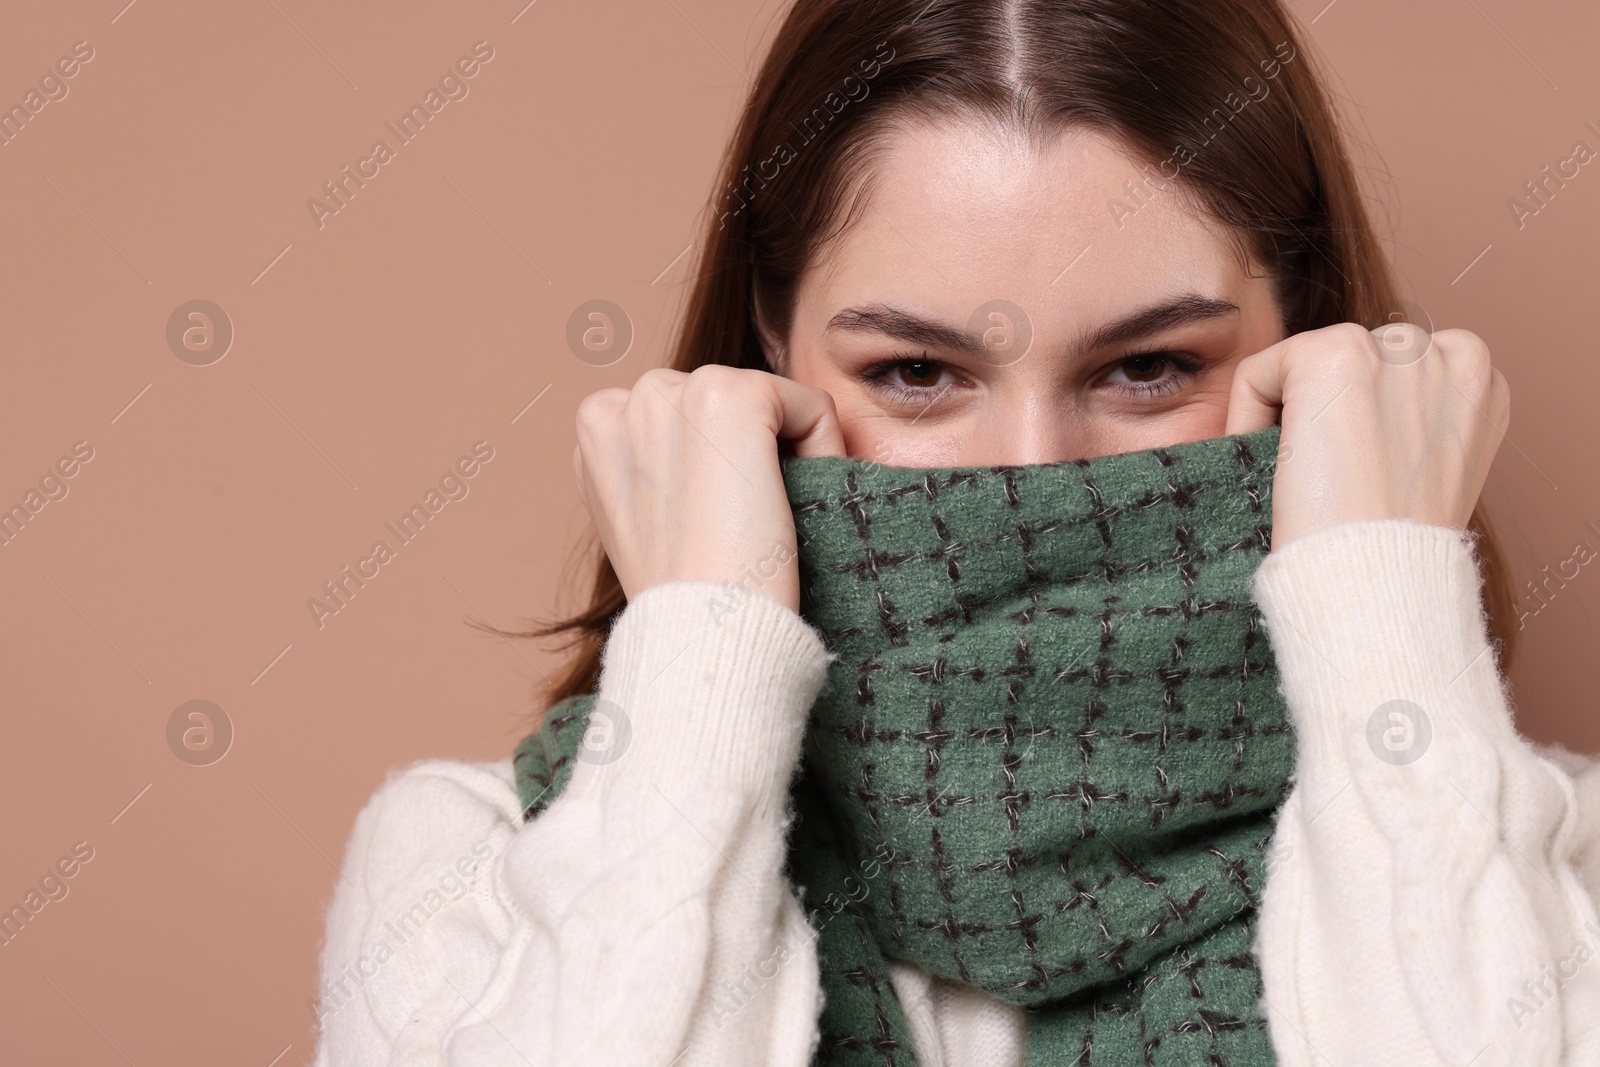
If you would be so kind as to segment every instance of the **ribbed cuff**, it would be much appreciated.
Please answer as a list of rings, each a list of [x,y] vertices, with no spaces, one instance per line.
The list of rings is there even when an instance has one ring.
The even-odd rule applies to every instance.
[[[828,654],[818,634],[793,611],[771,597],[730,584],[696,581],[667,583],[646,589],[625,608],[607,642],[598,696],[620,709],[627,726],[626,749],[608,763],[582,765],[574,771],[574,786],[580,774],[605,780],[611,790],[653,785],[670,797],[708,786],[734,790],[768,811],[781,807],[798,760],[809,712],[825,680]]]
[[[1387,701],[1401,699],[1420,702],[1429,713],[1446,714],[1470,730],[1501,734],[1504,712],[1495,696],[1500,680],[1480,596],[1481,580],[1471,546],[1471,535],[1462,530],[1400,519],[1347,522],[1305,536],[1270,554],[1253,578],[1252,595],[1262,612],[1303,742],[1346,740],[1350,725],[1365,727],[1365,718]],[[1330,722],[1330,713],[1345,721],[1357,715],[1362,722]]]

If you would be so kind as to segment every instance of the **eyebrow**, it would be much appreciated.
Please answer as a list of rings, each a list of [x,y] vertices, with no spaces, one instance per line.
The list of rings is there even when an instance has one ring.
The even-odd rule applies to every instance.
[[[889,305],[879,304],[844,309],[830,319],[823,333],[838,329],[843,331],[878,333],[926,347],[980,354],[986,350],[981,340],[956,327]],[[1133,341],[1183,325],[1219,318],[1238,313],[1238,305],[1226,300],[1189,292],[1141,309],[1116,321],[1104,325],[1080,338],[1079,350],[1089,351]]]

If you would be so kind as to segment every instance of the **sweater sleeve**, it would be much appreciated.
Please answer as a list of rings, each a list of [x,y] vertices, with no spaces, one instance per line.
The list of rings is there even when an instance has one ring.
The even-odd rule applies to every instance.
[[[616,734],[603,753],[580,756],[561,794],[532,820],[523,823],[509,766],[426,761],[390,778],[358,816],[328,919],[318,1066],[393,1065],[542,1067],[577,1063],[807,1067],[815,1045],[821,997],[813,932],[784,875],[790,779],[798,764],[807,714],[825,678],[827,655],[818,637],[796,614],[769,597],[714,583],[680,582],[647,589],[624,610],[608,641],[600,688]],[[425,893],[460,854],[481,857],[458,896]],[[426,917],[404,942],[401,920],[419,899]],[[328,993],[348,973],[349,994],[328,1005]],[[386,939],[394,951],[376,962],[378,943]]]
[[[1600,927],[1597,922],[1600,778],[1582,757],[1555,761],[1518,735],[1488,637],[1469,533],[1396,518],[1342,524],[1307,536],[1271,553],[1254,578],[1253,595],[1267,623],[1299,747],[1295,780],[1279,815],[1258,927],[1265,1016],[1282,1067],[1471,1064],[1475,1067],[1553,1067],[1600,1062]]]

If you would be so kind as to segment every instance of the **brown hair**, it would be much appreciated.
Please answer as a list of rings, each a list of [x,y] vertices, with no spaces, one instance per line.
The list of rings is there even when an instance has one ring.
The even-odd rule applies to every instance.
[[[1396,281],[1378,243],[1320,78],[1278,0],[795,0],[766,56],[722,162],[722,180],[699,243],[699,267],[669,366],[685,372],[709,363],[768,370],[753,308],[761,307],[761,325],[779,339],[788,337],[798,281],[820,245],[847,226],[870,191],[872,164],[895,125],[913,117],[983,117],[1045,137],[1069,125],[1107,133],[1146,163],[1143,174],[1153,184],[1173,180],[1217,219],[1234,226],[1272,278],[1289,335],[1351,320],[1374,328],[1399,307]],[[547,697],[552,701],[596,688],[604,641],[626,598],[602,551],[588,607],[569,619],[515,636],[568,638],[574,657]],[[1485,582],[1484,597],[1501,670],[1509,669],[1516,615],[1508,575],[1480,503],[1469,524]]]

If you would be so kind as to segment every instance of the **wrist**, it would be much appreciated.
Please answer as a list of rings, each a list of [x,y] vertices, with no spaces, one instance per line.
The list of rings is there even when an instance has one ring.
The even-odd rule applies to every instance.
[[[674,798],[702,788],[735,790],[768,807],[781,804],[796,765],[811,706],[825,679],[828,655],[819,636],[794,611],[764,593],[725,582],[673,581],[650,586],[629,602],[608,639],[598,694],[627,747],[595,761],[580,760],[571,785],[584,789],[596,781],[611,790],[659,790]]]
[[[798,614],[799,606],[799,584],[797,556],[791,540],[774,539],[759,551],[745,549],[720,552],[710,551],[670,565],[635,588],[624,584],[630,603],[650,590],[678,583],[694,583],[727,587],[708,595],[715,606],[711,610],[712,618],[719,622],[755,595],[765,595]]]

